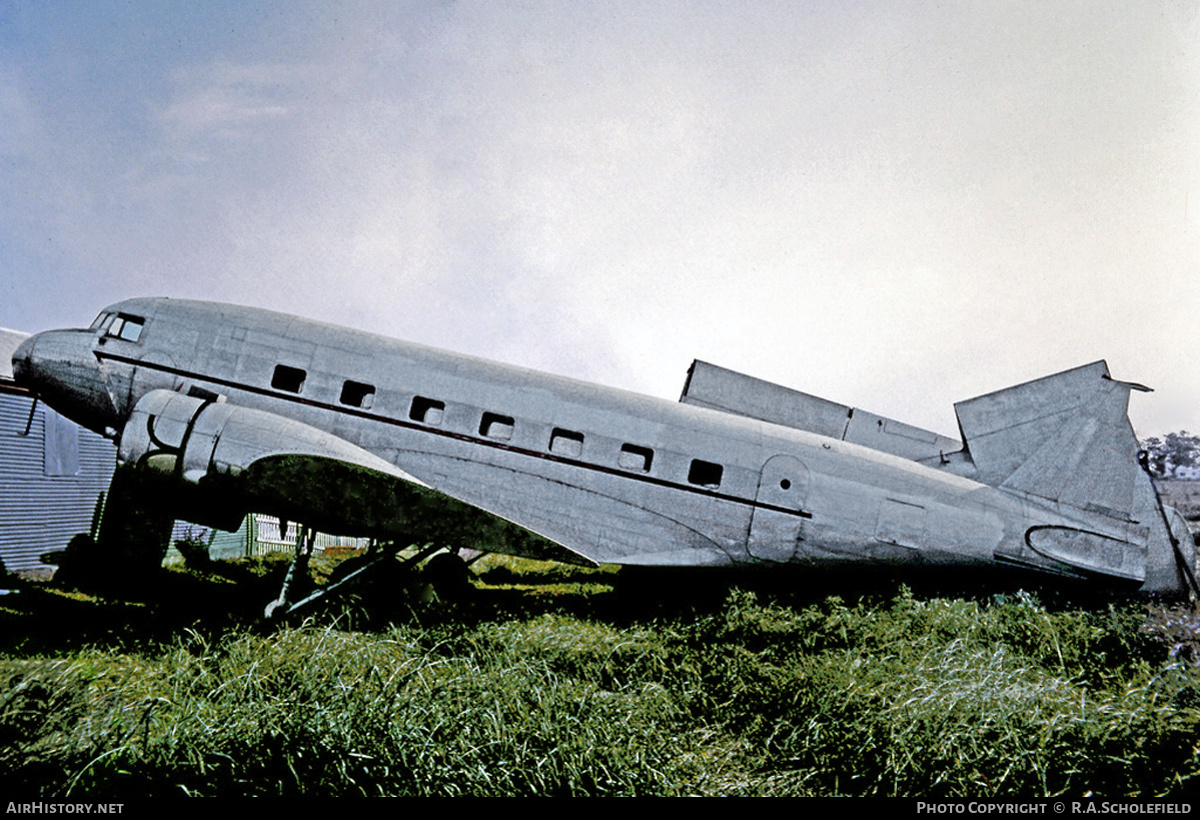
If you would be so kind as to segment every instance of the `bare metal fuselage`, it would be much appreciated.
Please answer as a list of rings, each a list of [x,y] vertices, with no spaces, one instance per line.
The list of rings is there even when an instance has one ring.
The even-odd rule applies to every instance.
[[[387,480],[423,486],[516,523],[593,562],[651,566],[795,565],[1018,566],[1168,592],[1181,590],[1192,553],[1171,510],[1162,508],[1147,476],[1135,467],[1136,445],[1127,421],[1078,409],[1078,436],[1111,450],[1128,471],[1099,489],[1100,502],[1085,500],[1092,485],[1053,462],[1055,447],[1085,469],[1090,462],[1047,433],[1005,464],[1005,449],[1040,421],[991,422],[1004,403],[980,404],[979,452],[997,451],[976,465],[966,451],[916,460],[819,433],[707,407],[666,401],[251,308],[179,300],[135,299],[107,308],[92,329],[38,333],[16,352],[13,372],[60,411],[91,428],[121,438],[121,460],[133,463],[167,458],[182,487],[249,470],[260,459],[291,453],[349,464]],[[1094,389],[1115,407],[1129,391],[1110,379]],[[320,523],[329,529],[339,516],[323,509]],[[345,519],[343,531],[361,532],[363,523]],[[403,529],[375,515],[380,531]],[[1040,458],[1050,465],[1031,478]]]

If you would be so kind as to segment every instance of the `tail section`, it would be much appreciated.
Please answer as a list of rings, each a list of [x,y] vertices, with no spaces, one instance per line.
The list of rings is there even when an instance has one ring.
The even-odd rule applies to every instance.
[[[976,479],[1022,497],[1080,522],[1079,528],[1058,526],[1031,527],[1024,544],[1039,556],[1085,571],[1143,581],[1142,591],[1158,593],[1186,592],[1195,586],[1195,550],[1190,538],[1180,538],[1147,473],[1139,464],[1139,446],[1127,415],[1130,390],[1148,391],[1144,386],[1112,380],[1105,362],[1101,361],[955,404],[965,447],[977,469]]]
[[[1127,415],[1130,391],[1148,391],[1140,385],[1113,380],[1103,360],[958,403],[956,409],[962,442],[696,360],[681,395],[681,402],[758,419],[870,447],[973,479],[1027,501],[1029,514],[1024,531],[1015,530],[995,552],[996,560],[1079,577],[1098,577],[1140,585],[1144,592],[1171,594],[1196,591],[1195,546],[1180,516],[1163,506],[1148,473],[1139,464],[1139,445]]]

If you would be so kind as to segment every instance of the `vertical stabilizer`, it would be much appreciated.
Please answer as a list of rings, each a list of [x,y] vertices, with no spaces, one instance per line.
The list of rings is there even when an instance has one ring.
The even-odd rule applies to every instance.
[[[956,404],[956,410],[966,447],[977,468],[978,480],[1040,503],[1049,502],[1065,515],[1077,516],[1079,512],[1097,516],[1095,532],[1084,529],[1072,531],[1071,538],[1055,545],[1064,552],[1056,556],[1075,565],[1120,574],[1114,567],[1103,569],[1105,560],[1116,561],[1118,550],[1144,551],[1143,591],[1152,592],[1182,591],[1194,560],[1192,547],[1174,536],[1154,486],[1138,460],[1139,445],[1127,415],[1129,392],[1148,388],[1111,379],[1106,363],[1101,361]]]

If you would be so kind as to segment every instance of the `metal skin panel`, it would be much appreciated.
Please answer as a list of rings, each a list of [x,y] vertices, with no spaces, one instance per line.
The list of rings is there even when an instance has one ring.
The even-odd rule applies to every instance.
[[[882,502],[876,528],[875,537],[879,542],[916,550],[920,550],[925,544],[927,513],[926,509],[920,505],[888,498]]]
[[[558,560],[664,566],[802,565],[807,566],[905,565],[979,569],[1001,565],[1072,574],[1106,583],[1141,582],[1145,592],[1182,592],[1194,565],[1193,547],[1170,535],[1169,518],[1134,459],[1123,401],[1129,387],[1110,380],[1102,362],[958,405],[966,449],[950,458],[941,449],[953,440],[871,414],[861,414],[859,434],[829,436],[803,429],[808,414],[828,420],[841,406],[800,394],[709,366],[694,368],[689,389],[716,402],[675,403],[257,309],[169,299],[133,299],[107,308],[90,330],[46,331],[23,342],[12,357],[15,377],[72,419],[121,439],[122,460],[160,467],[178,479],[181,493],[220,488],[224,496],[297,521],[307,514],[332,534],[398,536],[408,521],[405,505],[468,505],[546,537],[542,554]],[[143,322],[137,339],[114,337],[104,317],[115,313]],[[1089,535],[1033,538],[1029,532],[1077,532]],[[742,410],[756,402],[767,410],[757,419]],[[738,384],[753,393],[739,405]]]

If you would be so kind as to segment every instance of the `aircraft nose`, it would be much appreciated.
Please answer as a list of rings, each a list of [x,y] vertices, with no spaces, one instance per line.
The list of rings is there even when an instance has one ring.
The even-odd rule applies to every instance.
[[[14,353],[12,362],[14,379],[21,385],[32,391],[64,415],[93,430],[101,430],[115,423],[116,410],[109,392],[105,373],[91,350],[92,337],[87,331],[53,330],[42,332],[23,340]]]

